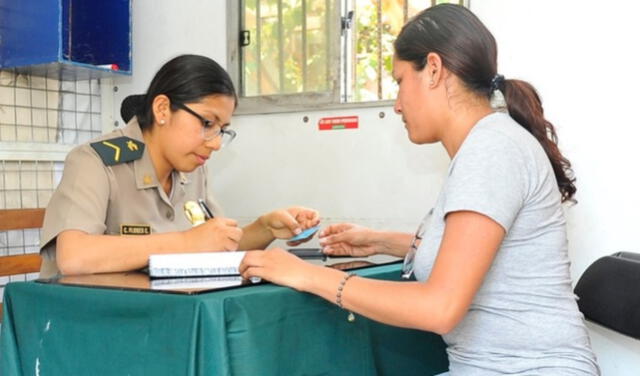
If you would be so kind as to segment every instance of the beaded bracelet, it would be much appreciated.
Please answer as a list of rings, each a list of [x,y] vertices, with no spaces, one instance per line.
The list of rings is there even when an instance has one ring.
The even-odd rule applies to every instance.
[[[340,283],[337,290],[336,299],[336,303],[341,309],[345,309],[344,308],[342,304],[342,294],[344,287],[349,279],[350,278],[355,276],[355,274],[347,273],[343,278]],[[350,311],[349,310],[348,321],[351,322],[355,321],[355,315]]]

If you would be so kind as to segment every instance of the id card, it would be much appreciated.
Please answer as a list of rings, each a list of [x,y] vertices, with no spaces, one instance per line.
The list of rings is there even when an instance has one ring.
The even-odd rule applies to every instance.
[[[307,238],[311,236],[316,233],[319,229],[319,226],[314,226],[303,231],[299,234],[287,240],[290,242],[302,240]]]

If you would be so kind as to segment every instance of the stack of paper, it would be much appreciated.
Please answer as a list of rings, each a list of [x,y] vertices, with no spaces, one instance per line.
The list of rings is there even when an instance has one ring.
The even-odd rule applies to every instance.
[[[149,261],[149,274],[151,278],[174,277],[218,276],[225,275],[239,275],[239,266],[246,252],[216,252],[194,253],[166,254],[155,254],[150,256]]]
[[[161,278],[151,279],[151,288],[155,290],[165,290],[188,289],[215,289],[235,286],[239,286],[243,284],[243,280],[241,276],[238,275],[234,276],[225,276],[203,277],[175,278]]]

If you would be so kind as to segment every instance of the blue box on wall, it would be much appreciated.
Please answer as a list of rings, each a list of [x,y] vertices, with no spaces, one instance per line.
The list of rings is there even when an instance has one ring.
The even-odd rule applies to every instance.
[[[96,78],[118,74],[131,75],[131,0],[0,0],[0,69],[14,68],[18,72],[70,80]]]

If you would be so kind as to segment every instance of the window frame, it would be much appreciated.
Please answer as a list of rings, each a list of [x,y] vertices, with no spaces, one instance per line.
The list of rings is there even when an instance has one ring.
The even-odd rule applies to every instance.
[[[242,87],[240,34],[244,26],[241,22],[243,15],[243,1],[235,0],[227,0],[226,6],[227,18],[227,69],[238,92],[238,107],[235,114],[244,115],[300,112],[309,111],[381,107],[391,107],[396,103],[394,99],[353,102],[342,102],[343,88],[343,71],[345,62],[342,55],[343,44],[341,40],[341,19],[345,10],[342,5],[342,0],[329,0],[333,5],[333,11],[332,24],[329,28],[337,31],[330,34],[329,64],[335,68],[330,71],[329,83],[332,88],[327,92],[312,92],[288,94],[263,95],[247,97],[242,96]],[[470,0],[462,0],[463,6],[470,7]],[[436,0],[431,0],[432,6],[436,4]],[[346,32],[351,33],[352,29]]]
[[[330,89],[326,92],[312,92],[288,94],[263,95],[248,97],[243,97],[241,92],[243,84],[241,70],[242,64],[240,46],[240,33],[243,28],[241,21],[243,16],[242,9],[243,1],[233,0],[227,0],[227,39],[228,43],[227,50],[227,69],[238,92],[239,102],[236,114],[257,114],[295,112],[303,110],[316,110],[325,109],[335,106],[336,108],[340,107],[340,88],[339,84],[341,66],[340,45],[340,37],[339,32],[329,33],[329,50],[328,65],[336,67],[330,71],[329,81]],[[330,17],[331,23],[327,28],[335,30],[340,30],[340,22],[341,8],[339,7],[341,0],[329,0],[333,5],[333,17]]]

